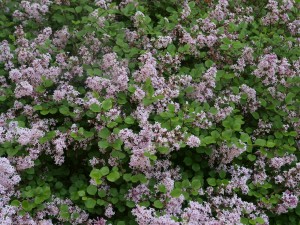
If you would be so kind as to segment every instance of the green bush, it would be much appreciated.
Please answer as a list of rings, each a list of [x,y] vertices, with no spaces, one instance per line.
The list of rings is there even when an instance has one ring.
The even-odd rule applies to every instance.
[[[97,0],[49,0],[0,1],[0,185],[0,224],[117,224],[167,224],[171,225],[188,224],[300,224],[299,186],[300,176],[300,97],[300,4],[291,0],[247,1],[243,0],[195,1],[171,0],[167,1],[125,0],[121,1]]]

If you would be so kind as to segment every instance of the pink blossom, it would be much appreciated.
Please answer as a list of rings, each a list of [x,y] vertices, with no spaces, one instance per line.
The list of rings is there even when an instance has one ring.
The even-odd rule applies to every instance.
[[[187,140],[186,144],[192,148],[195,147],[199,147],[200,143],[201,143],[199,138],[193,135],[191,135]]]
[[[30,85],[27,81],[23,81],[21,82],[16,86],[15,93],[16,98],[20,98],[26,96],[32,96],[33,92],[33,88],[32,85]]]
[[[106,217],[111,218],[115,213],[113,209],[111,204],[110,204],[106,207],[105,211],[105,215]]]
[[[156,41],[156,46],[158,49],[165,48],[171,43],[172,43],[172,38],[169,36],[159,36],[157,42]]]

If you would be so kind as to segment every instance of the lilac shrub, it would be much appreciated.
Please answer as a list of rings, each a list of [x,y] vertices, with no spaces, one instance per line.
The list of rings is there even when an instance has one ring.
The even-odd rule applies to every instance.
[[[167,1],[127,0],[30,0],[26,1],[2,0],[0,7],[0,224],[7,225],[21,224],[42,225],[60,224],[115,225],[133,224],[148,225],[229,225],[256,224],[269,225],[298,224],[300,220],[300,118],[300,5],[298,0],[236,0],[171,0]]]

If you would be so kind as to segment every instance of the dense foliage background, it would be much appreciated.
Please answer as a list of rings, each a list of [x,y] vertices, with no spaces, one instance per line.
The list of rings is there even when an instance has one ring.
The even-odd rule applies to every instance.
[[[0,6],[0,224],[44,225],[55,224],[88,224],[95,225],[114,224],[185,225],[285,224],[298,225],[300,220],[300,161],[300,4],[292,0],[224,0],[168,1],[150,0],[30,0],[26,1],[2,0]]]

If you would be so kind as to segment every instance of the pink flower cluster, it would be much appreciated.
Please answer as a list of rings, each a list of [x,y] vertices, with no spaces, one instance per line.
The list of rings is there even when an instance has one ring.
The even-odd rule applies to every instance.
[[[128,86],[128,70],[125,62],[118,62],[117,59],[117,55],[114,53],[108,53],[103,56],[102,64],[102,68],[104,72],[104,77],[108,77],[107,78],[99,77],[101,76],[88,77],[86,81],[87,87],[88,87],[94,91],[101,92],[102,90],[106,92],[107,97],[111,97],[118,93],[118,92],[126,90]]]
[[[270,0],[269,0],[267,5],[266,6],[266,7],[269,11],[266,16],[265,15],[262,19],[263,24],[266,25],[270,25],[280,22],[278,21],[282,21],[286,23],[289,22],[290,19],[288,13],[293,7],[294,5],[294,1],[292,0],[284,0],[280,6],[280,3],[278,1]]]
[[[0,205],[0,223],[3,224],[12,224],[13,222],[12,216],[16,211],[15,207],[9,206],[8,203],[10,199],[15,192],[15,187],[21,180],[21,179],[13,165],[11,165],[11,164],[7,158],[0,157],[0,194],[1,198]]]
[[[17,10],[15,11],[13,15],[20,20],[30,19],[34,19],[39,22],[43,19],[43,15],[45,15],[49,10],[49,5],[53,4],[52,3],[52,1],[48,0],[41,0],[37,2],[32,2],[23,0],[23,1],[20,2],[20,8],[22,9],[21,11]]]
[[[292,209],[297,207],[298,203],[298,196],[297,196],[293,194],[289,191],[285,191],[282,196],[282,203],[277,206],[276,213],[280,214],[288,212],[288,209]]]
[[[216,67],[211,67],[211,68],[206,71],[206,72],[202,77],[202,81],[198,83],[193,85],[195,91],[191,94],[191,97],[198,100],[200,102],[204,102],[208,100],[206,99],[211,99],[214,95],[213,90],[215,87],[215,80],[217,71]]]
[[[261,58],[256,70],[254,70],[253,74],[259,78],[265,79],[261,82],[266,86],[278,84],[278,82],[285,85],[286,83],[285,79],[289,77],[293,77],[294,76],[294,72],[290,69],[290,65],[287,60],[288,59],[284,58],[281,60],[278,59],[277,55],[272,53],[273,54],[267,54],[262,57]]]
[[[10,48],[8,42],[5,40],[0,43],[0,63],[3,62],[5,63],[5,69],[8,70],[12,68],[13,68],[13,64],[11,60],[12,60],[14,56],[13,55],[10,50]]]
[[[169,151],[176,150],[180,149],[180,143],[182,143],[184,138],[183,134],[179,133],[179,129],[175,129],[171,131],[161,127],[160,123],[156,123],[153,125],[149,124],[145,124],[142,130],[137,134],[133,133],[133,131],[126,128],[120,131],[119,136],[124,141],[125,147],[131,149],[132,153],[129,165],[133,168],[145,171],[151,168],[151,166],[149,158],[145,156],[145,152],[156,153],[157,149],[156,148],[160,146],[165,147],[169,149]],[[195,144],[199,145],[200,143],[198,138],[192,140],[194,146]]]
[[[238,147],[233,144],[232,146],[228,146],[228,144],[224,143],[217,149],[214,149],[212,154],[210,157],[209,162],[212,167],[216,161],[218,161],[217,164],[221,167],[232,162],[234,158],[238,157],[240,155],[245,151],[246,151],[247,146],[243,143],[241,141],[241,145],[243,145],[243,147]]]

